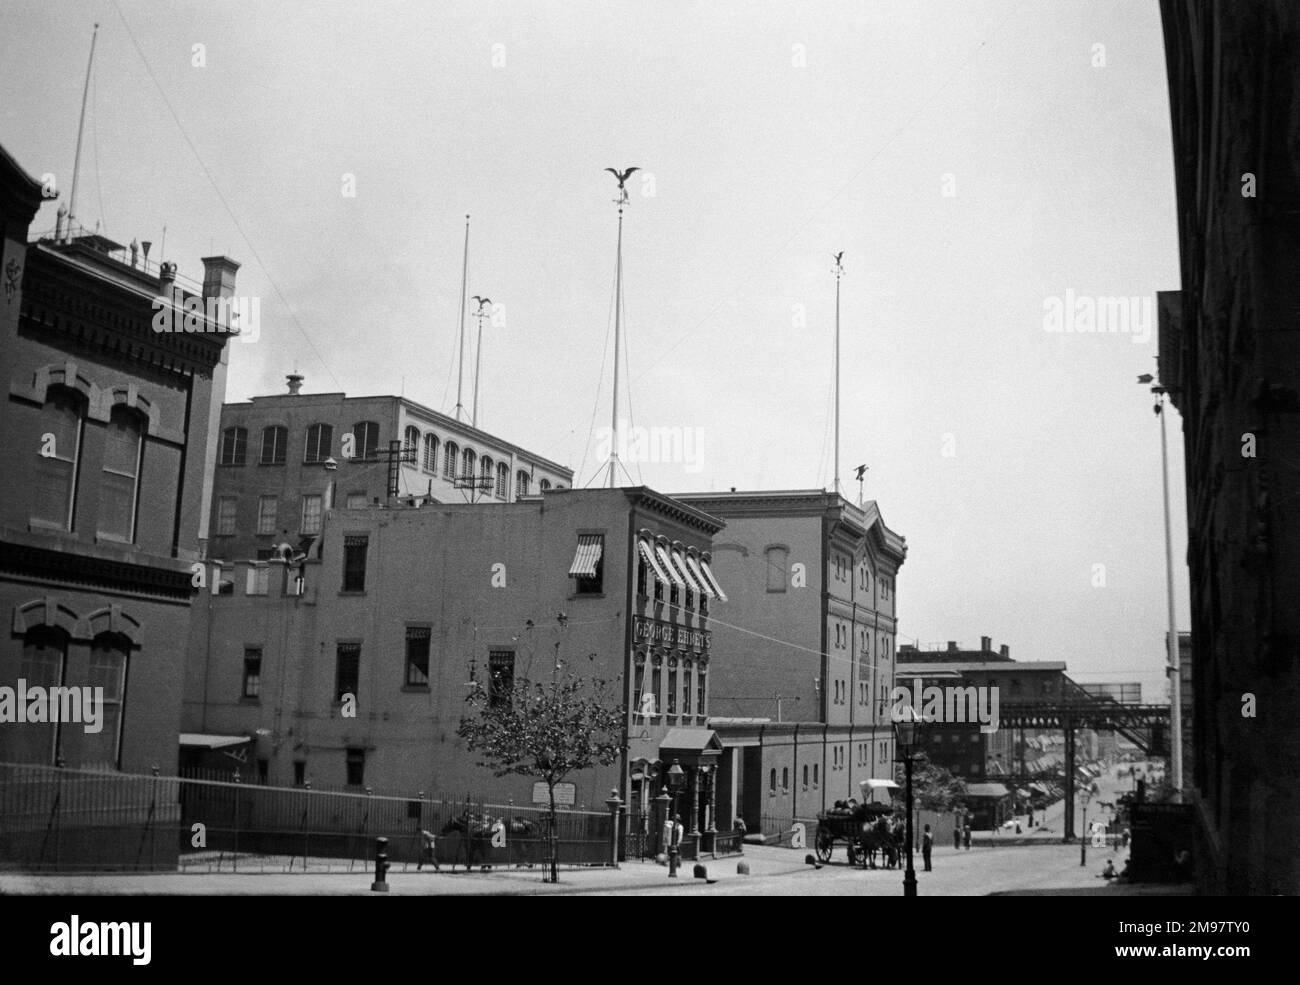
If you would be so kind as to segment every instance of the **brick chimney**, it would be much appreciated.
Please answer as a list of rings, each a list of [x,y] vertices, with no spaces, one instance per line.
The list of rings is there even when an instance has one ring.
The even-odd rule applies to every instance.
[[[1000,654],[1003,659],[1010,660],[1009,651],[1009,645],[1003,644],[1000,648]]]
[[[958,643],[955,641],[947,641],[947,652],[958,652]]]
[[[990,636],[981,636],[981,652],[988,653],[992,651],[992,641]]]

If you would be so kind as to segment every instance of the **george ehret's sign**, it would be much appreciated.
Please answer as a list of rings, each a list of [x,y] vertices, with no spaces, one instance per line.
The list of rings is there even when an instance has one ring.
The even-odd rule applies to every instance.
[[[634,642],[686,647],[698,650],[707,650],[709,643],[709,635],[706,631],[694,630],[640,617],[634,617]]]

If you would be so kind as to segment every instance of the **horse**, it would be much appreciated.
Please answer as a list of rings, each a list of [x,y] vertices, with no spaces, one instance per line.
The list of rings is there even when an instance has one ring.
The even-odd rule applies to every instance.
[[[488,857],[492,836],[498,825],[503,823],[500,818],[495,818],[485,813],[477,814],[467,810],[460,815],[449,820],[440,831],[440,836],[455,834],[459,836],[460,848],[458,854],[458,860],[463,857],[467,872],[477,863],[484,869],[488,867],[479,860]]]
[[[880,817],[873,823],[864,823],[861,843],[866,865],[871,868],[877,868],[876,857],[878,851],[881,856],[881,863],[884,867],[893,868],[897,863],[897,844],[888,819]]]

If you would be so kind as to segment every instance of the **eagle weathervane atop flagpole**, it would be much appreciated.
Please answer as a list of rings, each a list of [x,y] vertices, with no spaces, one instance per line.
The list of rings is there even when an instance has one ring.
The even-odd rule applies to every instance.
[[[844,272],[842,261],[844,251],[834,254],[836,285],[835,336],[834,359],[834,480],[833,490],[837,495],[841,493],[840,470],[840,283]]]
[[[615,322],[613,398],[612,403],[612,436],[610,458],[608,466],[608,488],[616,487],[616,471],[618,466],[619,428],[618,416],[619,398],[619,359],[621,340],[622,275],[621,246],[624,208],[630,200],[625,186],[626,180],[640,167],[632,166],[620,172],[613,168],[606,168],[618,181],[619,196],[613,201],[618,207],[618,232],[616,254]]]

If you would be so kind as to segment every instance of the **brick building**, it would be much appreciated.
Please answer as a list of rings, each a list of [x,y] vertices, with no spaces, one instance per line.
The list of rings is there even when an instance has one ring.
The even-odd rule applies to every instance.
[[[1161,309],[1159,373],[1183,420],[1191,601],[1194,773],[1188,778],[1200,830],[1195,865],[1203,893],[1291,895],[1300,891],[1300,733],[1294,712],[1300,701],[1300,608],[1293,589],[1300,583],[1300,527],[1294,522],[1300,445],[1300,280],[1293,274],[1300,259],[1300,157],[1296,150],[1296,112],[1300,102],[1300,8],[1287,0],[1246,0],[1228,9],[1205,0],[1162,0],[1178,214],[1182,289]]]
[[[275,784],[320,784],[531,801],[532,781],[520,777],[494,778],[456,736],[469,681],[520,677],[548,680],[557,661],[580,676],[599,676],[613,682],[625,705],[627,748],[620,764],[573,776],[575,803],[597,807],[617,788],[634,815],[661,789],[663,767],[678,759],[689,777],[681,808],[689,830],[707,831],[715,816],[710,807],[716,740],[707,727],[715,660],[711,619],[724,594],[710,571],[712,540],[722,523],[697,509],[643,487],[583,490],[555,488],[504,504],[437,504],[328,510],[309,557],[296,569],[278,560],[217,565],[221,573],[200,605],[191,639],[185,705],[188,757],[224,742],[257,776]],[[340,695],[356,695],[356,717],[343,717]]]
[[[729,594],[725,618],[714,622],[715,645],[728,656],[713,670],[711,720],[724,746],[719,773],[719,814],[741,814],[750,830],[771,833],[794,818],[811,818],[837,800],[862,796],[861,780],[893,778],[893,734],[887,701],[894,682],[897,573],[906,556],[905,540],[886,526],[874,501],[859,508],[833,492],[803,491],[688,494],[676,497],[726,522],[714,548],[716,569]]]
[[[232,296],[238,264],[224,257],[204,258],[204,284],[188,286],[171,263],[151,264],[102,236],[65,232],[28,242],[28,230],[40,203],[40,188],[0,147],[0,211],[4,297],[0,305],[0,360],[7,393],[0,405],[0,457],[6,464],[6,493],[0,500],[0,602],[6,628],[0,639],[0,685],[103,687],[102,729],[95,734],[74,723],[0,724],[0,760],[138,771],[175,769],[185,649],[191,610],[191,563],[197,558],[215,450],[208,444],[224,394],[228,327],[201,316],[200,332],[173,334],[153,331],[154,298],[181,308],[198,298]]]
[[[508,503],[535,492],[572,485],[571,470],[412,401],[396,396],[349,397],[342,393],[302,394],[303,376],[291,374],[288,392],[222,406],[216,479],[212,503],[210,557],[222,559],[267,559],[281,542],[304,546],[319,530],[322,513],[333,506],[349,508],[388,503],[390,490],[396,488],[396,498],[425,498],[437,502]],[[403,454],[395,459],[389,452],[392,441],[398,441]]]

